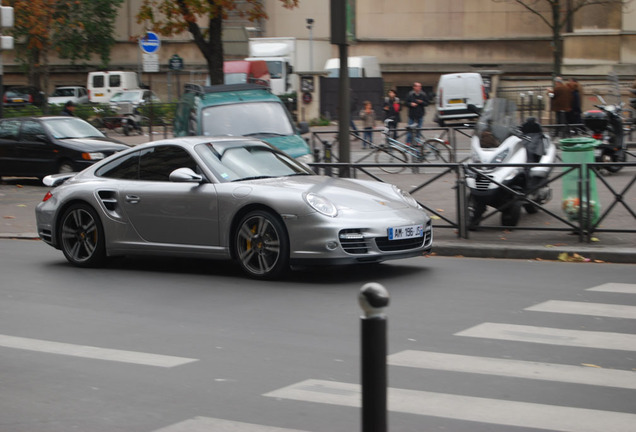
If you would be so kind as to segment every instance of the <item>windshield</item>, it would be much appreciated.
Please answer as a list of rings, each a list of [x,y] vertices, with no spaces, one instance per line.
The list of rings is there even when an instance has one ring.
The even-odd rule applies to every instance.
[[[498,143],[503,142],[506,138],[512,135],[512,133],[517,126],[516,113],[516,104],[512,101],[500,98],[494,98],[488,100],[485,105],[478,122],[477,122],[475,131],[482,141],[491,141],[493,136]],[[494,146],[491,144],[486,146],[482,145],[482,147],[490,147]]]
[[[196,150],[210,170],[214,173],[217,178],[227,181],[234,181],[263,178],[299,175],[309,175],[313,173],[310,169],[297,162],[287,154],[274,150],[260,142],[244,142],[238,143],[232,142],[226,143],[222,142],[197,145]]]
[[[278,79],[282,78],[283,72],[283,62],[281,61],[267,61],[267,65],[270,76],[273,79]]]
[[[254,102],[250,103],[239,103],[209,107],[204,110],[202,116],[202,128],[204,136],[221,136],[226,135],[233,136],[250,135],[273,136],[288,136],[294,134],[294,130],[289,118],[282,104],[277,102]]]
[[[224,76],[224,84],[235,84],[246,83],[247,81],[247,74],[245,73],[226,73]]]
[[[57,139],[98,137],[103,138],[104,136],[101,132],[88,123],[80,119],[71,117],[69,118],[60,118],[44,120],[44,123],[53,137]]]
[[[72,89],[66,88],[59,88],[55,90],[51,96],[53,97],[70,96],[74,96],[74,90]]]
[[[126,91],[124,92],[119,92],[112,96],[113,97],[109,100],[112,102],[137,102],[140,98],[141,100],[141,92],[131,91]]]

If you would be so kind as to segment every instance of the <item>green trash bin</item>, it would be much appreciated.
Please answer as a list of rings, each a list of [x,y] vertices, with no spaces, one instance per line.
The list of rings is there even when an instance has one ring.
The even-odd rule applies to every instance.
[[[578,170],[574,170],[564,175],[563,180],[562,207],[569,220],[579,222],[584,222],[584,226],[595,224],[599,219],[601,211],[595,173],[586,169],[585,164],[595,162],[594,149],[600,142],[592,138],[568,138],[560,140],[560,145],[562,152],[562,159],[563,163],[572,164],[583,164],[581,176],[581,197],[579,197],[579,175]],[[588,174],[589,176],[589,197],[585,186]],[[588,204],[590,211],[590,224],[586,223],[588,216]],[[571,168],[563,168],[567,170]],[[582,221],[578,220],[582,217]]]

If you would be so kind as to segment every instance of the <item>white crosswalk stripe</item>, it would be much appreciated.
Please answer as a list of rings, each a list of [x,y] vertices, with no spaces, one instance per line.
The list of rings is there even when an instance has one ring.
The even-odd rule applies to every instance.
[[[216,418],[204,417],[196,417],[153,431],[156,432],[308,432],[301,430],[272,427],[249,423],[230,421]]]
[[[19,349],[54,354],[93,359],[137,364],[149,366],[164,367],[168,368],[198,361],[197,359],[179,357],[123,350],[101,348],[92,346],[80,345],[12,336],[4,335],[0,335],[0,347]]]
[[[615,318],[636,319],[636,306],[579,302],[552,300],[524,309],[530,311],[552,312],[557,313],[585,315]]]
[[[636,414],[614,412],[493,399],[402,389],[388,388],[388,407],[390,411],[395,412],[489,423],[502,425],[571,432],[595,432],[611,430],[615,432],[633,432],[636,421]],[[359,407],[361,398],[360,385],[354,384],[311,379],[265,394],[265,396],[293,400],[353,407]]]
[[[636,351],[636,335],[620,333],[589,331],[574,330],[522,325],[495,323],[484,323],[454,334],[460,336],[503,340],[556,345],[615,350]]]
[[[611,283],[606,283],[593,288],[589,288],[588,291],[604,292],[619,293],[632,294],[636,294],[636,284]]]
[[[448,371],[493,375],[520,378],[573,383],[609,387],[636,389],[636,372],[632,371],[605,369],[589,367],[493,358],[441,353],[407,350],[388,356],[388,365]]]

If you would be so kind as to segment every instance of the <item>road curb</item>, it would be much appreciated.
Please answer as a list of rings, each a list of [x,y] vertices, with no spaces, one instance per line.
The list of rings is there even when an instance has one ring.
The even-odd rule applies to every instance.
[[[525,259],[560,260],[564,253],[568,255],[568,260],[576,261],[580,259],[592,261],[598,261],[614,263],[636,263],[636,248],[617,248],[585,246],[563,246],[541,247],[534,245],[524,245],[520,244],[508,245],[480,243],[476,244],[471,244],[467,242],[453,241],[433,241],[433,253],[440,256],[456,256],[486,258]]]

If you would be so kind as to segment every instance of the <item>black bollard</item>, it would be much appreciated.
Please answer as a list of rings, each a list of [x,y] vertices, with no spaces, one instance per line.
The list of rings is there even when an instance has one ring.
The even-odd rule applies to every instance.
[[[387,320],[384,311],[389,302],[389,296],[387,290],[381,285],[377,283],[368,283],[363,286],[359,294],[359,303],[365,314],[361,318],[361,365],[362,403],[362,432],[387,432],[387,368],[386,364],[387,348]]]

